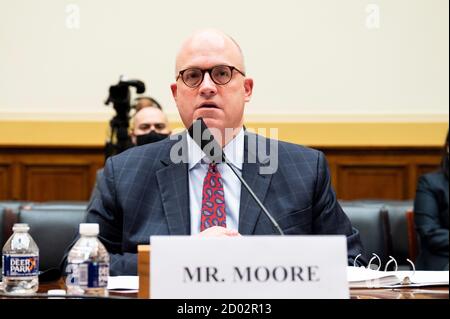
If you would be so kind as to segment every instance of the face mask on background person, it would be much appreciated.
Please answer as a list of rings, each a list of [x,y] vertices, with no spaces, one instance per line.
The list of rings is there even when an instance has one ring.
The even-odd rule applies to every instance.
[[[170,135],[168,134],[163,134],[155,132],[156,131],[151,131],[150,133],[136,136],[136,145],[138,146],[146,144],[154,143],[162,140],[168,137]]]

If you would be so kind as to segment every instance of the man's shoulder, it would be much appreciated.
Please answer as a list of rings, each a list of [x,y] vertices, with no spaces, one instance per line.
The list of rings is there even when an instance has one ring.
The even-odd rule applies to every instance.
[[[119,154],[112,157],[111,160],[116,163],[120,163],[124,162],[131,163],[138,161],[143,161],[141,160],[145,158],[147,162],[164,159],[170,151],[170,147],[174,142],[174,140],[170,138],[166,138],[166,139],[153,143],[143,145],[139,146],[135,146]]]
[[[419,179],[419,184],[421,184],[424,186],[433,188],[436,187],[440,187],[443,185],[448,186],[448,179],[442,171],[443,170],[439,170],[437,171],[431,172],[421,175]]]
[[[284,141],[279,141],[282,150],[288,153],[296,153],[300,154],[300,153],[304,155],[317,156],[320,151],[316,149],[302,145]]]
[[[249,137],[258,139],[258,145],[265,144],[268,146],[271,144],[277,144],[278,148],[279,155],[293,155],[313,157],[317,158],[318,155],[323,152],[316,149],[312,148],[302,145],[276,139],[269,138],[255,133],[249,132],[245,132]]]

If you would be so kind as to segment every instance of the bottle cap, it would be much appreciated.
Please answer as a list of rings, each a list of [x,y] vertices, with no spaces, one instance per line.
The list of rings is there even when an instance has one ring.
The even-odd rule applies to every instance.
[[[82,235],[92,236],[100,234],[99,233],[99,224],[97,223],[80,223],[79,228],[79,233]]]
[[[15,223],[13,226],[13,231],[28,231],[30,229],[28,225],[29,224],[23,223]]]
[[[49,295],[66,295],[66,290],[62,289],[50,289],[52,290],[48,290],[47,293]]]

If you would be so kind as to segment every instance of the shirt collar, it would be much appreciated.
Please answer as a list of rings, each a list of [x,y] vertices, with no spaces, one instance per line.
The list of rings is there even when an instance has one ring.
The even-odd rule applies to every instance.
[[[223,150],[227,158],[231,163],[234,166],[240,170],[242,170],[242,168],[244,157],[244,130],[245,129],[241,128],[238,134],[227,144]],[[189,163],[189,171],[193,168],[206,156],[198,145],[192,138],[188,133],[187,136],[188,155]]]

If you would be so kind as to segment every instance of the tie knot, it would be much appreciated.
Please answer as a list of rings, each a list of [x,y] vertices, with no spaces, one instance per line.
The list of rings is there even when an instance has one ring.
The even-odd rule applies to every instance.
[[[216,173],[217,171],[217,164],[213,162],[214,163],[210,163],[209,166],[208,170],[212,173]]]

